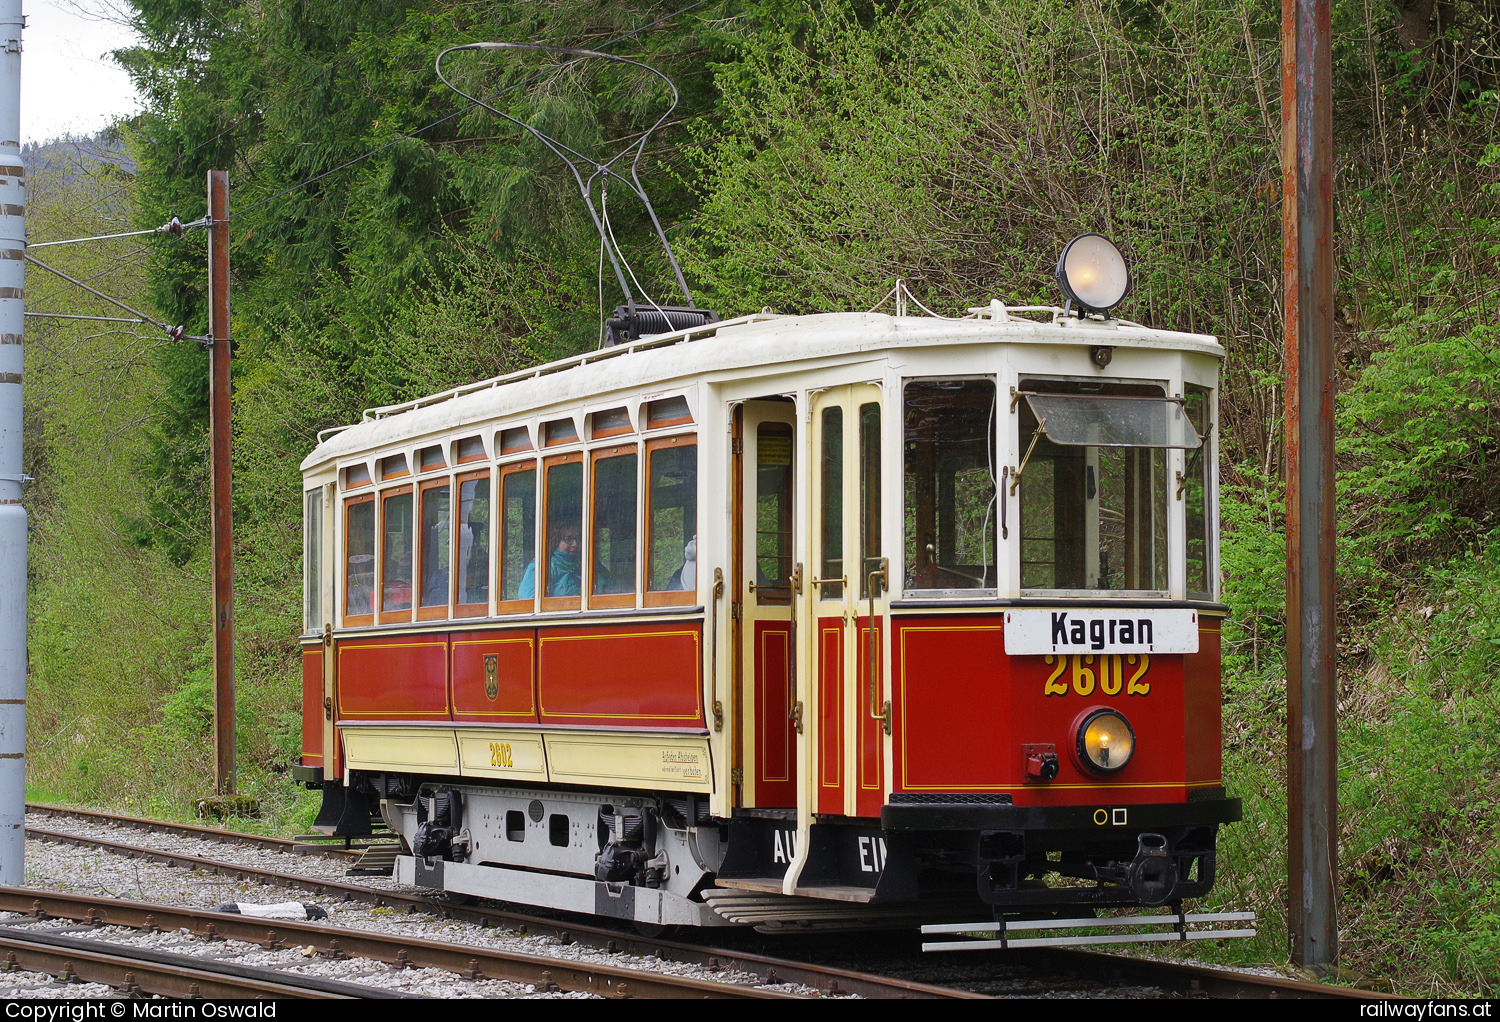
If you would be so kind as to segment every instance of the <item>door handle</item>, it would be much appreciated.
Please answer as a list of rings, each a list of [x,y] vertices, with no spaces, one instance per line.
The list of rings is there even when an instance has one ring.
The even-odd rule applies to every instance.
[[[867,593],[869,601],[869,640],[868,671],[870,680],[869,717],[881,721],[884,734],[892,734],[892,717],[890,701],[884,701],[877,711],[876,704],[883,686],[883,673],[878,638],[875,600],[878,587],[883,590],[888,583],[888,558],[881,557],[879,569],[869,573],[867,581]]]

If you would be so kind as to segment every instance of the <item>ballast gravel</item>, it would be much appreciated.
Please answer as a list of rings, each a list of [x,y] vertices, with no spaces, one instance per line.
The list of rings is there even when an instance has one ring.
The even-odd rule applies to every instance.
[[[757,976],[708,971],[688,964],[648,957],[608,953],[535,934],[521,934],[394,909],[322,899],[299,890],[251,882],[201,870],[186,869],[45,840],[27,839],[25,854],[26,886],[99,897],[211,909],[227,902],[266,904],[298,900],[317,904],[329,914],[325,924],[555,958],[570,962],[626,968],[717,982],[756,984]],[[105,927],[106,940],[180,953],[225,958],[245,964],[287,968],[381,989],[446,998],[580,998],[592,994],[546,991],[529,985],[495,980],[471,981],[439,969],[396,969],[374,961],[319,959],[303,948],[272,951],[234,941],[207,942],[185,933],[143,933],[125,928]],[[383,877],[347,877],[348,862],[98,824],[48,815],[28,817],[28,826],[121,843],[405,894],[426,894]],[[74,998],[117,997],[115,990],[94,984],[63,984],[45,974],[0,974],[0,997],[26,998],[45,997]],[[818,997],[818,991],[783,984],[769,988]],[[25,917],[0,912],[0,925],[17,926]]]

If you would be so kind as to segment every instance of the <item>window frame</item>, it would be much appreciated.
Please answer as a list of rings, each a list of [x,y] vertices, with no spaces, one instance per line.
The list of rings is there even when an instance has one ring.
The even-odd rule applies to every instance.
[[[641,491],[642,465],[638,443],[629,443],[595,448],[589,451],[588,484],[589,500],[584,532],[587,542],[586,552],[588,565],[586,602],[589,609],[632,608],[636,605],[641,583],[642,543],[642,496]],[[597,475],[599,464],[603,461],[632,456],[636,458],[634,477],[635,551],[630,592],[598,594],[592,592],[597,569],[594,559],[595,546],[594,542],[598,492]]]
[[[583,605],[583,593],[590,582],[584,569],[588,557],[584,556],[585,530],[590,493],[588,473],[583,449],[567,452],[541,458],[541,496],[537,527],[539,539],[536,573],[536,594],[542,612],[581,610]],[[580,466],[580,503],[578,520],[580,555],[579,596],[546,596],[546,589],[550,582],[550,559],[553,545],[550,533],[552,517],[551,494],[552,469],[576,463]],[[544,568],[543,558],[548,562]]]
[[[408,537],[408,543],[414,545],[416,510],[414,486],[409,483],[404,485],[387,487],[378,491],[379,501],[377,516],[378,578],[376,606],[376,623],[380,624],[409,622],[413,620],[413,611],[415,604],[415,589],[413,585],[410,604],[404,609],[384,610],[384,603],[388,569],[390,560],[386,546],[387,507],[392,499],[405,495],[412,497],[412,530]],[[415,569],[415,553],[413,549],[410,560]],[[415,579],[408,579],[409,586]]]
[[[452,477],[445,475],[422,481],[419,486],[418,496],[414,509],[414,538],[422,536],[424,528],[426,493],[438,489],[447,489],[449,502],[447,540],[444,559],[448,570],[448,578],[445,587],[445,600],[441,603],[427,608],[422,605],[422,581],[426,573],[425,543],[419,538],[416,543],[416,556],[414,560],[413,601],[417,620],[433,620],[450,618],[456,597],[456,575],[454,571],[453,532],[454,518]]]
[[[1003,529],[1007,503],[1007,481],[1001,471],[1005,448],[1001,439],[1000,375],[988,373],[959,373],[902,377],[893,414],[899,447],[897,464],[900,474],[898,497],[901,514],[899,545],[901,560],[901,593],[907,599],[944,601],[993,599],[999,597],[1005,565],[1007,540]],[[918,490],[922,498],[914,520],[925,520],[919,509],[925,506],[933,528],[932,545],[937,547],[924,570],[934,569],[946,575],[968,579],[978,584],[963,586],[915,586],[909,581],[916,570],[911,553],[914,541],[908,531],[914,515],[908,491],[914,471],[935,472],[939,462],[924,453],[919,462],[914,462],[910,452],[908,391],[914,386],[929,386],[942,384],[979,384],[991,387],[991,409],[987,421],[988,437],[987,456],[994,511],[989,517],[988,530],[978,536],[982,551],[987,545],[992,557],[979,565],[994,577],[975,579],[941,563],[945,552],[956,556],[960,535],[939,534],[937,529],[947,519],[956,518],[953,508],[944,509],[942,480],[936,480],[934,487]],[[946,521],[949,532],[955,531],[952,519]],[[954,546],[951,551],[944,549],[950,540]],[[958,477],[956,471],[952,481],[956,489]]]
[[[701,502],[701,459],[697,459],[698,435],[694,432],[649,439],[645,442],[643,465],[641,504],[643,511],[640,539],[642,546],[642,602],[645,607],[691,606],[697,604],[702,571],[691,589],[654,591],[650,589],[650,580],[653,573],[651,531],[654,507],[652,503],[651,468],[653,455],[660,450],[681,449],[691,446],[695,449],[695,498],[694,535],[701,529],[697,507]]]
[[[450,546],[453,558],[450,583],[451,591],[452,618],[456,619],[488,616],[494,592],[494,522],[493,477],[490,465],[480,469],[457,473],[452,477],[451,506]],[[460,555],[458,545],[452,541],[459,535],[458,531],[462,523],[458,517],[462,512],[461,487],[464,482],[483,480],[491,482],[490,497],[490,515],[486,526],[488,545],[486,554],[488,598],[483,602],[460,603],[458,559]]]
[[[538,526],[540,503],[540,466],[537,458],[529,458],[501,464],[498,469],[500,500],[492,503],[492,507],[498,506],[503,514],[505,503],[505,482],[509,477],[527,471],[534,473],[532,496],[532,539],[529,563],[536,564],[538,548],[542,534]],[[496,608],[499,615],[534,613],[537,608],[537,596],[535,589],[531,598],[504,599],[504,590],[498,587],[504,584],[503,572],[505,561],[505,531],[497,517],[496,532]]]
[[[1170,379],[1145,377],[1108,377],[1097,379],[1024,370],[1014,377],[1009,430],[1017,444],[1015,455],[1021,468],[1020,481],[1013,501],[1017,518],[1017,592],[1024,598],[1086,598],[1158,601],[1172,599],[1174,571],[1178,571],[1186,554],[1186,537],[1181,531],[1181,501],[1174,499],[1173,465],[1184,448],[1169,446],[1066,444],[1044,437],[1053,447],[1078,450],[1080,473],[1098,468],[1098,453],[1090,463],[1090,452],[1119,451],[1125,477],[1122,535],[1125,546],[1122,571],[1127,575],[1157,571],[1158,565],[1142,566],[1142,549],[1149,561],[1159,539],[1161,546],[1159,588],[1049,587],[1026,586],[1025,523],[1027,481],[1032,465],[1041,461],[1032,451],[1032,435],[1021,430],[1027,414],[1037,417],[1025,395],[1034,392],[1038,383],[1056,385],[1060,394],[1065,386],[1128,388],[1153,391],[1143,395],[1115,394],[1121,398],[1141,397],[1181,404],[1183,399],[1173,396]],[[1086,520],[1078,541],[1086,572],[1091,544],[1101,544],[1097,522],[1092,528]],[[1149,484],[1160,481],[1160,500],[1152,506]],[[1054,521],[1058,511],[1055,493],[1051,504]],[[1010,480],[1017,479],[1017,466],[1009,467]],[[1149,485],[1144,495],[1139,491],[1142,479]],[[1052,570],[1057,571],[1058,559],[1054,554]],[[1152,515],[1161,515],[1159,526]]]

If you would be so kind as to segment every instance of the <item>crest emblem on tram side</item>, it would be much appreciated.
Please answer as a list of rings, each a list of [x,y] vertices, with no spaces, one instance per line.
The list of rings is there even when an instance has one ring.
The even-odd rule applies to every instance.
[[[496,700],[498,695],[498,655],[484,655],[485,689],[487,697],[492,701]]]

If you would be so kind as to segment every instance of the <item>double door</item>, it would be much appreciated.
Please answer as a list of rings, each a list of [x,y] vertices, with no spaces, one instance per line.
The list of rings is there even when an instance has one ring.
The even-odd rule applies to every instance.
[[[869,383],[815,391],[800,401],[773,399],[743,402],[736,417],[737,541],[736,559],[738,712],[736,716],[737,806],[765,810],[794,810],[804,822],[814,815],[876,817],[884,800],[886,743],[889,726],[887,631],[889,574],[882,524],[882,402],[879,388]]]

